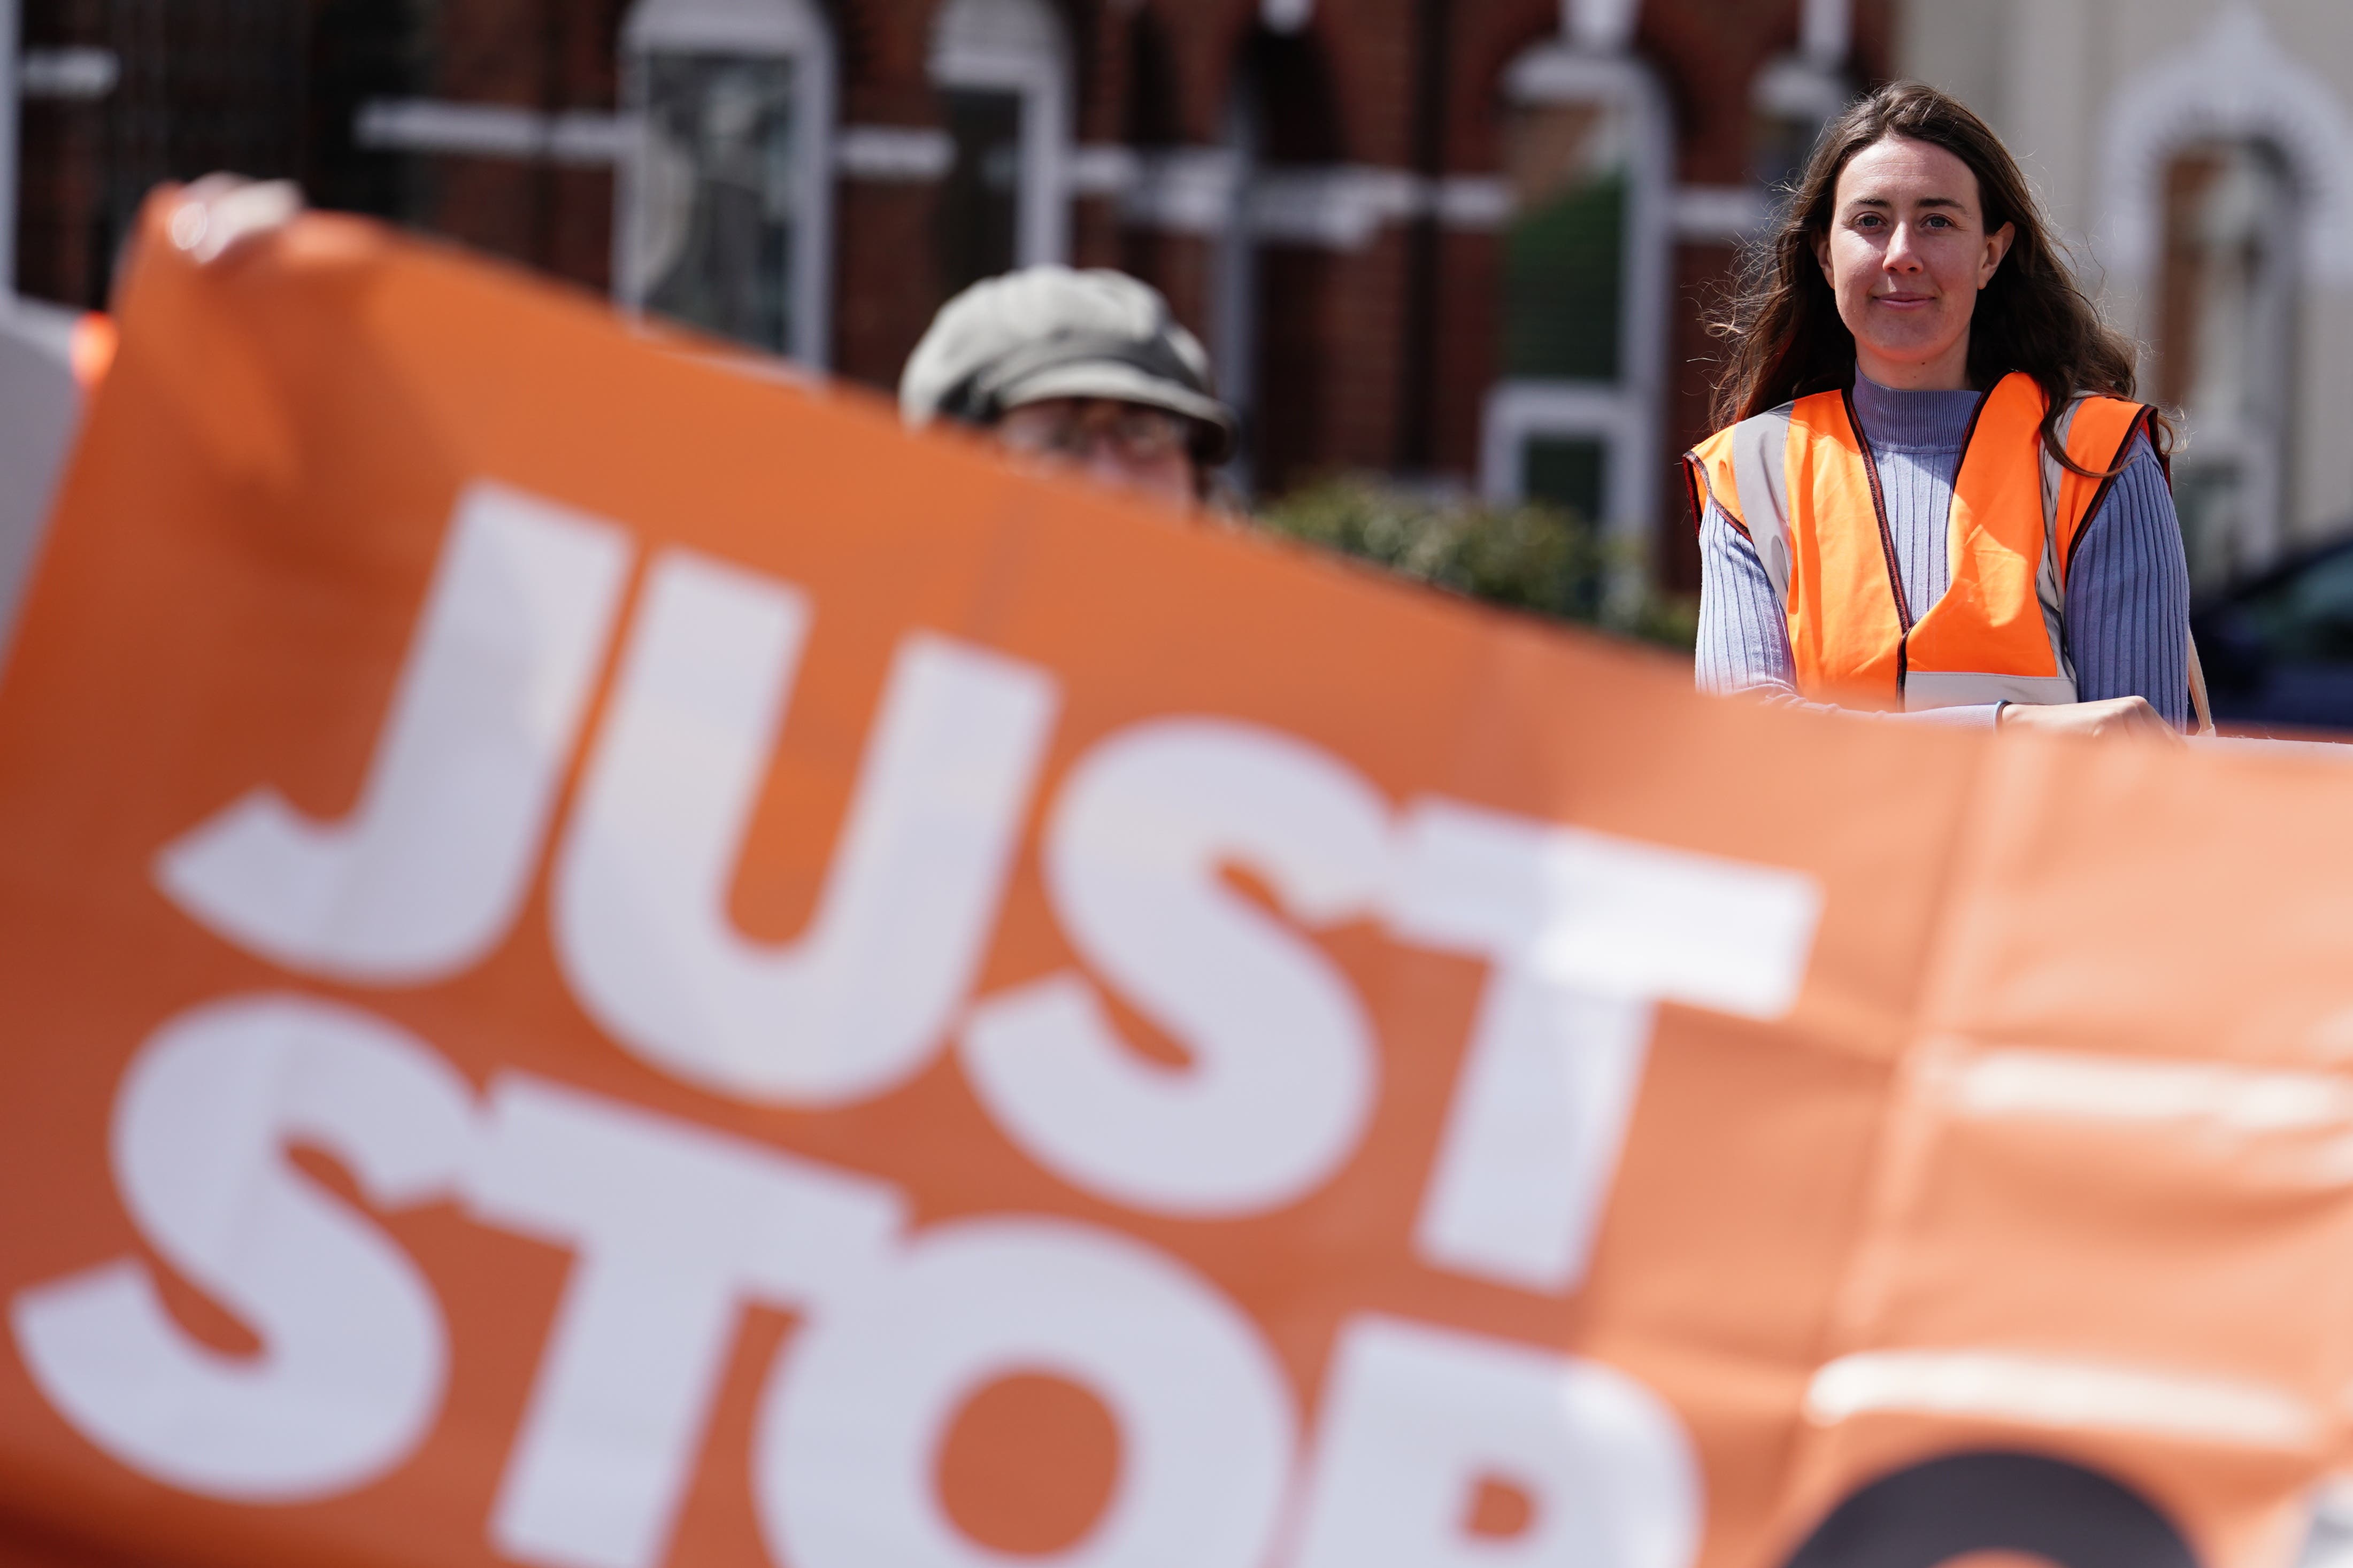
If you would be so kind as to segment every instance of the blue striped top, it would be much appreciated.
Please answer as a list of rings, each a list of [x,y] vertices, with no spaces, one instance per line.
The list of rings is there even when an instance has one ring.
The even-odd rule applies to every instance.
[[[2126,467],[2085,529],[2071,567],[2063,613],[2063,638],[2083,701],[2139,694],[2177,727],[2187,727],[2189,584],[2178,519],[2162,470],[2146,437],[2136,437]],[[1978,393],[1891,390],[1858,375],[1854,406],[1878,464],[1901,579],[1916,620],[1936,603],[1950,585],[1946,529],[1951,495]],[[1750,541],[1711,502],[1700,524],[1703,579],[1694,677],[1702,690],[1758,690],[1788,702],[1799,700],[1786,620]],[[1991,724],[1996,708],[1989,705],[1894,716],[1958,724]]]

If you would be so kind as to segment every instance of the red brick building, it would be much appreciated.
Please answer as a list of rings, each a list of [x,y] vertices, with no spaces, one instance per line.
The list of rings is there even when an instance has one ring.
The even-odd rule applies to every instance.
[[[1570,500],[1649,544],[1671,582],[1694,574],[1668,458],[1702,430],[1710,355],[1700,304],[1824,113],[1887,59],[1888,0],[26,0],[16,279],[25,293],[95,304],[136,201],[152,182],[217,167],[301,179],[315,203],[372,212],[872,384],[887,387],[937,304],[960,283],[1025,260],[1124,267],[1158,284],[1210,345],[1249,428],[1244,478],[1267,492],[1329,469],[1374,469]]]

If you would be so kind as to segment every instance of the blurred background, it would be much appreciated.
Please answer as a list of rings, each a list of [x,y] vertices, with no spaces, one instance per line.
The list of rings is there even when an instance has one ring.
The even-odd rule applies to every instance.
[[[1235,483],[1261,510],[1345,543],[1527,501],[1584,531],[1546,543],[1472,542],[1524,575],[1606,560],[1651,596],[1620,618],[1672,642],[1698,563],[1672,456],[1704,434],[1716,352],[1705,311],[1825,119],[1859,86],[1912,76],[1953,90],[1995,123],[2034,176],[2108,314],[2146,345],[2142,395],[2180,414],[2177,493],[2219,685],[2272,679],[2286,663],[2336,667],[2353,719],[2353,556],[2324,548],[2353,528],[2353,5],[2336,0],[18,0],[0,77],[18,144],[0,151],[0,260],[28,300],[98,309],[140,198],[155,182],[219,169],[299,180],[312,204],[370,213],[850,380],[888,388],[939,303],[970,280],[1037,260],[1124,268],[1158,286],[1209,347],[1247,430]]]

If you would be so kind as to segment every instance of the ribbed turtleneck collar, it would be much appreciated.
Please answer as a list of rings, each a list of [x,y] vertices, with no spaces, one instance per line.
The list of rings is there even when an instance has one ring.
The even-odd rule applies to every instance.
[[[1981,395],[1975,391],[1911,391],[1884,387],[1858,373],[1853,392],[1855,411],[1874,450],[1927,455],[1950,455],[1961,452]]]

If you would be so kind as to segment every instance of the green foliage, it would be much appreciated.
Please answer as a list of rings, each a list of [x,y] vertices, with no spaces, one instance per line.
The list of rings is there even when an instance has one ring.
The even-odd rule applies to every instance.
[[[1261,526],[1365,560],[1408,577],[1500,605],[1594,626],[1687,651],[1693,647],[1697,607],[1690,599],[1659,594],[1620,547],[1575,513],[1536,501],[1497,507],[1465,499],[1438,499],[1367,479],[1339,479],[1313,485],[1277,500],[1256,517]]]

